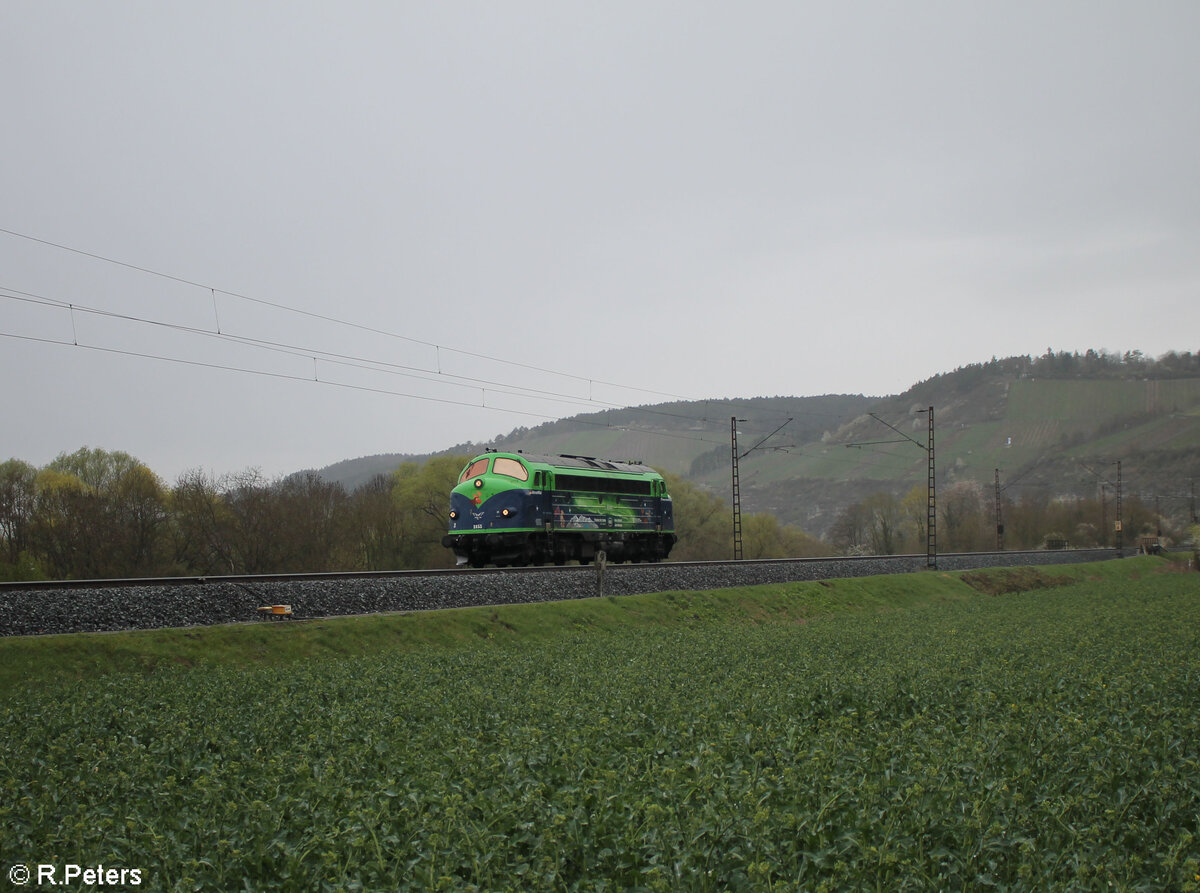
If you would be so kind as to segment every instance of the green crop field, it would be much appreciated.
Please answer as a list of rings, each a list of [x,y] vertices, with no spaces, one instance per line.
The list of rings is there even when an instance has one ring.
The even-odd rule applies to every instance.
[[[492,612],[501,621],[453,646],[371,647],[362,654],[266,664],[233,661],[11,687],[0,706],[0,840],[4,864],[100,865],[140,869],[143,890],[1048,890],[1195,890],[1200,888],[1200,595],[1196,574],[1157,572],[1163,561],[1139,559],[1062,574],[1054,588],[1012,593],[1022,574],[926,575],[777,587],[742,614],[701,594],[602,600],[553,608],[562,632],[521,637],[520,628],[532,614]],[[654,604],[665,606],[652,624],[633,622]]]

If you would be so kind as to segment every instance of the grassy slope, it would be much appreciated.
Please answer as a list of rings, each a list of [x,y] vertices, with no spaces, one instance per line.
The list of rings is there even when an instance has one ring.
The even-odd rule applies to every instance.
[[[1011,591],[1086,579],[1130,578],[1171,567],[1163,558],[1138,557],[1107,562],[1040,569],[997,569],[988,571],[922,573],[725,589],[706,592],[681,592],[575,600],[536,605],[518,605],[334,618],[302,622],[262,623],[133,632],[0,638],[0,696],[29,687],[39,688],[112,673],[149,673],[163,666],[277,666],[399,649],[489,647],[545,640],[586,631],[709,623],[803,623],[818,617],[859,610],[895,610],[934,602],[979,597],[979,591]]]

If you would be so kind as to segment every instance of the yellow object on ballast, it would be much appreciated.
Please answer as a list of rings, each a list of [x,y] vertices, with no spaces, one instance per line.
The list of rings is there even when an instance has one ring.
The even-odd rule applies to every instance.
[[[277,616],[282,615],[293,615],[292,605],[270,605],[258,607],[258,611]]]

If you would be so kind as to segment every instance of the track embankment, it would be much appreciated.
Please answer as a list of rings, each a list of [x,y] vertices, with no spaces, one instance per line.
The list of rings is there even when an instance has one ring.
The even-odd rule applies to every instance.
[[[224,577],[122,582],[118,585],[72,583],[64,586],[8,584],[0,585],[0,636],[31,635],[147,629],[264,621],[263,606],[289,604],[292,619],[313,619],[331,616],[537,602],[682,590],[702,591],[729,587],[925,571],[926,555],[817,559],[610,565],[601,573],[595,566],[477,571],[472,570],[281,577]],[[1033,566],[1100,561],[1120,556],[1113,549],[944,554],[938,557],[938,570],[953,571],[1002,566]]]

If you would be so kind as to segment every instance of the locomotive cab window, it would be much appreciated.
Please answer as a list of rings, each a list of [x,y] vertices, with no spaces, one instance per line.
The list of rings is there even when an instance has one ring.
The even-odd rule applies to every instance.
[[[459,479],[459,483],[464,482],[474,477],[477,477],[487,472],[488,458],[481,458],[472,463],[465,469]]]
[[[528,470],[520,461],[505,457],[497,457],[494,462],[493,471],[495,474],[507,476],[520,481],[527,481],[529,476]]]

